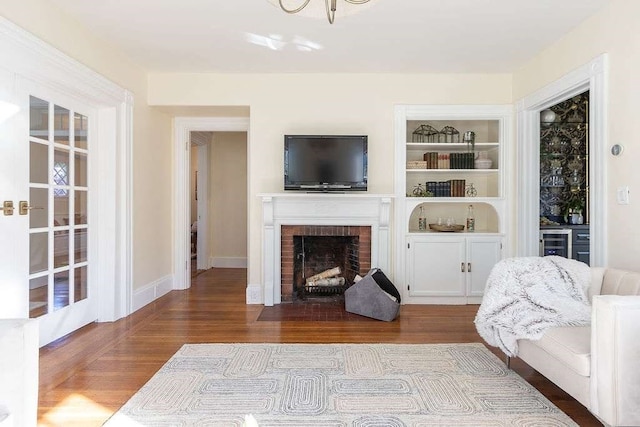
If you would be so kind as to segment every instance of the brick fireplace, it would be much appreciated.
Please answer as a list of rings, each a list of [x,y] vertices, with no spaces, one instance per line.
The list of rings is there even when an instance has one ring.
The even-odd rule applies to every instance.
[[[292,192],[261,195],[262,205],[262,271],[261,284],[248,284],[246,298],[247,304],[262,304],[269,306],[286,301],[293,289],[293,262],[290,270],[283,258],[293,257],[292,253],[283,253],[283,250],[289,250],[289,244],[284,245],[283,233],[290,234],[295,227],[308,227],[311,234],[335,233],[342,237],[358,237],[359,271],[364,274],[373,266],[389,273],[391,264],[391,248],[390,217],[392,196],[367,193],[346,193],[342,194]],[[369,259],[362,259],[362,253],[369,253]],[[318,231],[310,231],[314,226]]]
[[[342,274],[346,281],[346,287],[352,284],[356,274],[364,275],[371,269],[371,226],[353,226],[339,225],[335,226],[313,225],[281,225],[281,300],[285,302],[300,299],[305,296],[304,285],[306,277],[337,266],[341,268]]]

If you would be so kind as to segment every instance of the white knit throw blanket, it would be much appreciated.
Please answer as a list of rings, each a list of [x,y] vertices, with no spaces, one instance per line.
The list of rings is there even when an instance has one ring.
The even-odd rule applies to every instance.
[[[539,340],[549,327],[586,325],[590,325],[591,309],[587,294],[591,279],[590,268],[584,263],[556,256],[546,257],[526,257],[505,259],[496,264],[488,277],[483,300],[475,319],[477,331],[486,342],[501,349],[507,356],[514,357],[518,352],[517,339]]]

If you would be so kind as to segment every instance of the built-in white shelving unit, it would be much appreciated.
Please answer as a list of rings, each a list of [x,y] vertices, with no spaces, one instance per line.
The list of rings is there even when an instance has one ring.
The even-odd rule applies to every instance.
[[[395,118],[396,174],[396,198],[395,209],[397,245],[395,277],[396,285],[402,289],[404,303],[464,304],[481,302],[487,276],[495,263],[502,258],[506,244],[507,212],[505,193],[506,160],[511,132],[512,106],[411,106],[396,106]],[[465,226],[464,230],[457,232],[445,232],[432,230],[428,224],[437,224],[439,220]],[[469,204],[473,206],[475,230],[469,231],[465,228]],[[443,132],[427,137],[413,134],[418,128]],[[473,132],[475,137],[473,146],[462,141],[465,132]],[[426,229],[419,226],[421,211],[426,221]],[[478,158],[490,159],[485,164],[475,163]]]

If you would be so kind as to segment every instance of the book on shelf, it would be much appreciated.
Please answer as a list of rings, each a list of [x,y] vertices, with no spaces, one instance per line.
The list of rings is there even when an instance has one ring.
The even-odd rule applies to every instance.
[[[427,152],[423,154],[423,161],[426,161],[426,169],[474,169],[474,152],[454,152],[450,153],[438,152]]]
[[[465,197],[466,181],[463,179],[453,179],[455,180],[441,181],[430,181],[426,182],[426,189],[435,197]]]

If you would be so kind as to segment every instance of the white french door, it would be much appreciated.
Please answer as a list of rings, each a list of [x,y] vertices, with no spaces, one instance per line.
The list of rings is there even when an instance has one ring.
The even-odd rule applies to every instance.
[[[73,99],[10,73],[0,74],[0,106],[4,106],[5,114],[0,113],[0,153],[2,172],[0,184],[0,203],[4,207],[0,215],[0,234],[4,242],[0,249],[1,286],[8,291],[7,306],[0,305],[0,317],[23,317],[38,318],[40,326],[40,344],[44,345],[97,319],[98,315],[92,260],[92,204],[92,137],[96,114],[95,110]]]

